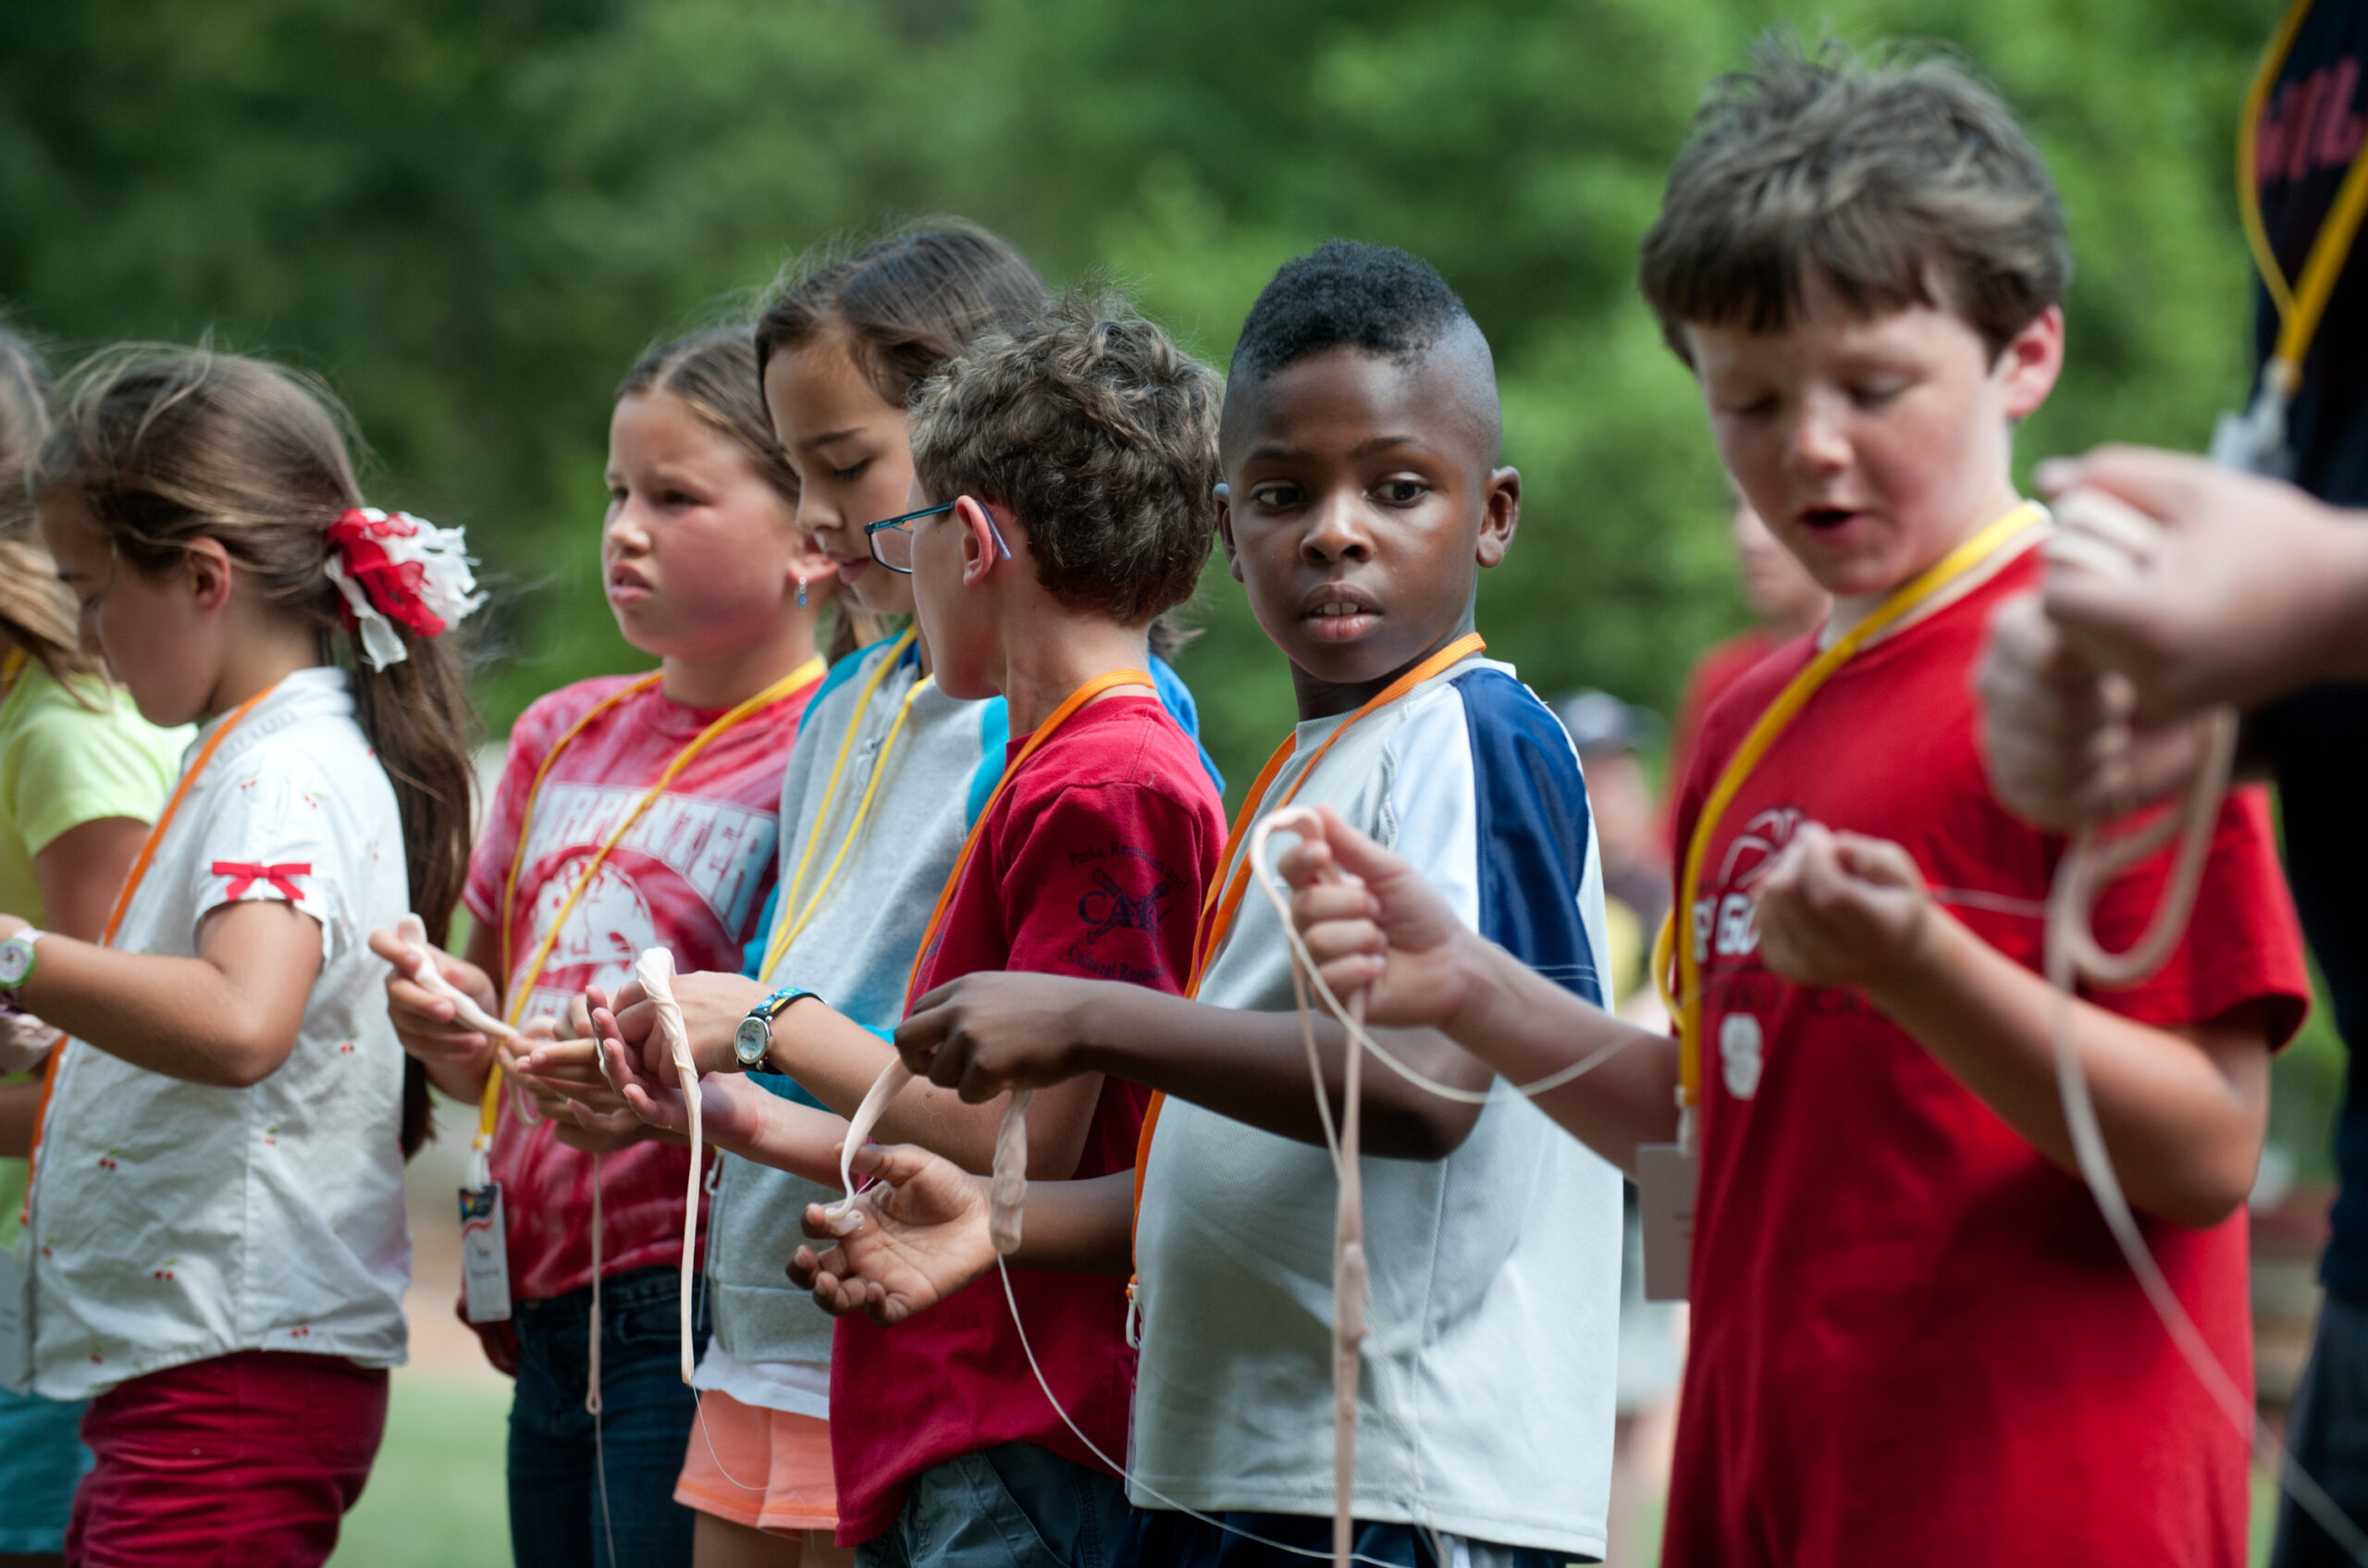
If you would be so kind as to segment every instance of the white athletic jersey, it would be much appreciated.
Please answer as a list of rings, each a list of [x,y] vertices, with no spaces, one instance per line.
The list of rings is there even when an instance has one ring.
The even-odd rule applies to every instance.
[[[385,964],[367,950],[370,931],[394,925],[409,907],[403,842],[394,791],[356,722],[344,673],[325,667],[292,673],[234,729],[191,787],[132,899],[115,945],[123,951],[194,957],[204,916],[226,903],[269,898],[290,902],[319,923],[323,958],[291,1055],[275,1073],[245,1090],[202,1085],[140,1068],[77,1039],[65,1045],[38,1154],[32,1202],[36,1389],[52,1399],[82,1400],[144,1374],[248,1349],[321,1352],[383,1368],[406,1359],[401,1303],[411,1262],[399,1142],[403,1058],[386,1009]]]
[[[1488,1542],[1598,1556],[1604,1551],[1614,1410],[1622,1209],[1621,1175],[1499,1081],[1466,1141],[1445,1160],[1364,1159],[1364,1226],[1372,1287],[1360,1393],[1355,1514]],[[1336,1179],[1326,1153],[1170,1098],[1151,1147],[1136,1243],[1143,1314],[1129,1495],[1137,1506],[1252,1511],[1329,1516],[1334,1503],[1330,1336]],[[1505,664],[1467,660],[1356,723],[1326,754],[1294,804],[1326,804],[1416,864],[1469,923],[1584,999],[1606,1000],[1597,965],[1605,945],[1601,873],[1575,753],[1558,722]],[[1287,945],[1267,899],[1251,889],[1199,992],[1215,1005],[1264,1012],[1293,1009]],[[1267,799],[1278,802],[1339,719],[1305,722]]]

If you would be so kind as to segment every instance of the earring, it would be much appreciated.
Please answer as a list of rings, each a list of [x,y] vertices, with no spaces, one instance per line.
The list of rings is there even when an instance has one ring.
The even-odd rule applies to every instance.
[[[804,608],[808,605],[808,582],[804,577],[796,578],[797,587],[796,602],[797,607]]]

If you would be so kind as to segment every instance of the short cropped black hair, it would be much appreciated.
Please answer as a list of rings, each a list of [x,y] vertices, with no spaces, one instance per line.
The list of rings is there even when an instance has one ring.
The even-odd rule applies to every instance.
[[[1230,377],[1261,380],[1293,364],[1342,346],[1405,362],[1418,357],[1472,319],[1462,301],[1426,261],[1394,247],[1335,239],[1284,265],[1258,297],[1242,327],[1231,361]]]

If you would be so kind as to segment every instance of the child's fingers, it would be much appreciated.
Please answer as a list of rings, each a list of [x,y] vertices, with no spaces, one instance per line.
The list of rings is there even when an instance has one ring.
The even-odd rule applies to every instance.
[[[1379,914],[1378,902],[1361,881],[1350,880],[1303,886],[1292,895],[1291,907],[1295,922],[1303,932],[1320,923],[1340,921],[1371,921]]]
[[[1303,890],[1321,883],[1327,873],[1335,869],[1335,860],[1328,845],[1323,838],[1304,833],[1276,858],[1276,867],[1289,885],[1295,889]]]
[[[1920,870],[1911,855],[1895,842],[1846,833],[1835,835],[1838,865],[1852,875],[1881,886],[1920,890],[1924,883]]]
[[[1302,940],[1320,968],[1328,969],[1333,962],[1350,957],[1378,957],[1387,952],[1387,940],[1379,925],[1360,914],[1357,918],[1326,920],[1319,923],[1301,925]]]

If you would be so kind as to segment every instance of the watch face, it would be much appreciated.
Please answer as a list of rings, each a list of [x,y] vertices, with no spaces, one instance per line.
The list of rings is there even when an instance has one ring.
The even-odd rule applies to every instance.
[[[35,953],[35,945],[19,935],[0,943],[0,986],[13,987],[20,983],[31,971]]]
[[[735,1032],[734,1044],[736,1057],[744,1067],[752,1067],[762,1061],[770,1043],[770,1019],[749,1016],[741,1020]],[[6,947],[0,947],[0,961],[5,961]]]

